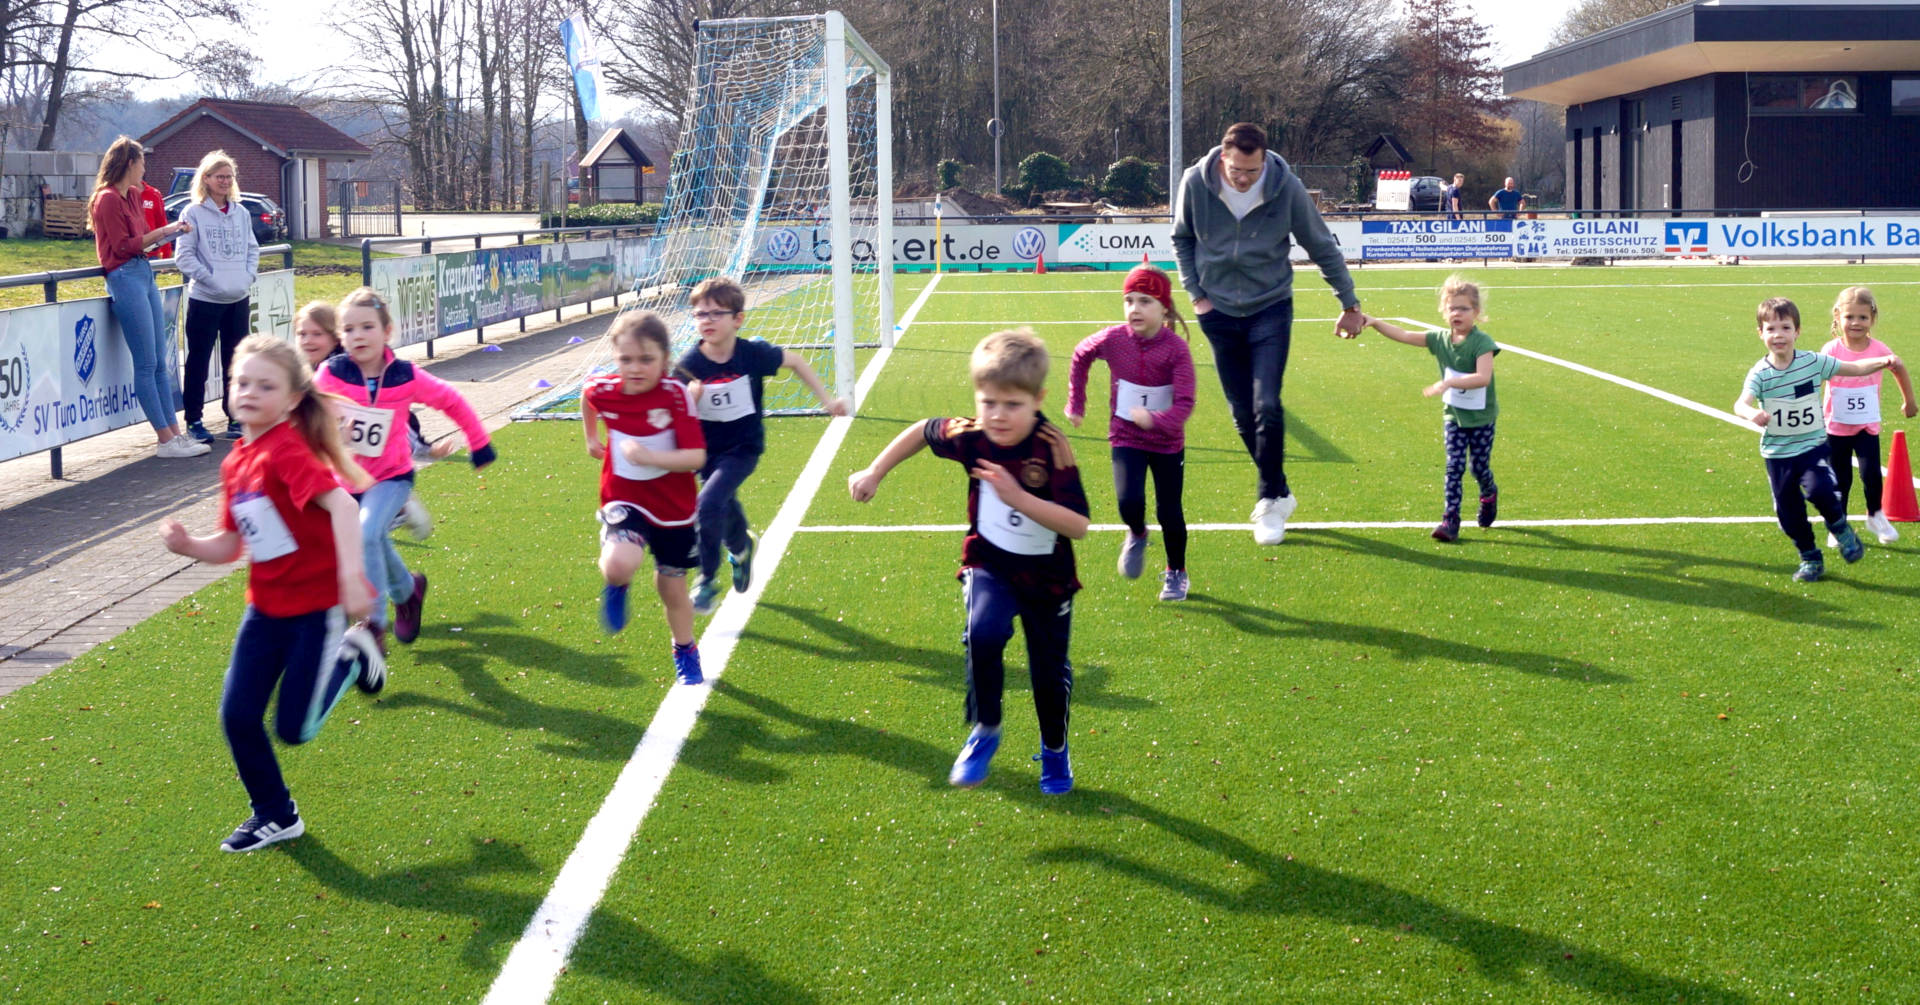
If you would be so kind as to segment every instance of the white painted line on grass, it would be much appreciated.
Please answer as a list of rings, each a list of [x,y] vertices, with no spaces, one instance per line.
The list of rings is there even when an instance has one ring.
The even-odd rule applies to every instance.
[[[1530,527],[1591,527],[1774,523],[1774,516],[1715,516],[1681,517],[1642,517],[1499,520],[1494,529]],[[911,525],[817,525],[797,528],[800,533],[830,533],[853,534],[882,533],[958,533],[967,530],[966,524],[915,524]],[[1289,521],[1287,530],[1337,530],[1432,529],[1434,520],[1419,521]],[[1249,532],[1251,524],[1244,522],[1230,523],[1202,523],[1186,525],[1189,532]],[[1096,532],[1120,532],[1127,529],[1124,524],[1091,524],[1088,530]],[[1150,529],[1159,530],[1159,524],[1148,524]]]
[[[803,517],[824,480],[854,419],[850,416],[831,420],[794,486],[760,540],[755,558],[756,574],[749,590],[726,598],[699,640],[706,685],[671,687],[631,757],[509,955],[484,1001],[498,1005],[522,1005],[549,1000],[559,975],[661,789],[712,691],[710,684],[722,674],[767,582],[773,577]],[[857,382],[856,401],[864,401],[892,351],[878,350]],[[938,276],[919,295],[899,324],[901,339],[939,282]]]

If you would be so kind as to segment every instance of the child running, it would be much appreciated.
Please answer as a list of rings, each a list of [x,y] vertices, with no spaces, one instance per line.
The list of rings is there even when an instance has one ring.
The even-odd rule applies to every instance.
[[[1881,512],[1882,498],[1881,455],[1879,437],[1881,429],[1880,393],[1883,379],[1876,374],[1857,377],[1837,376],[1830,382],[1825,403],[1827,440],[1837,488],[1844,512],[1853,482],[1853,462],[1857,458],[1866,512],[1866,525],[1883,545],[1898,541],[1898,532]],[[1877,319],[1877,302],[1870,288],[1857,286],[1842,290],[1832,309],[1831,339],[1820,352],[1844,362],[1891,355],[1891,350],[1871,334]],[[1902,364],[1890,367],[1902,397],[1902,412],[1908,419],[1919,413],[1908,371]],[[1835,546],[1838,542],[1829,534],[1828,546]]]
[[[653,551],[656,590],[660,596],[673,643],[672,656],[678,682],[695,686],[704,680],[693,632],[694,605],[685,588],[686,571],[694,564],[696,489],[694,475],[708,460],[701,422],[695,417],[688,387],[665,375],[671,355],[671,338],[663,319],[649,310],[621,313],[606,334],[616,372],[590,378],[584,385],[581,399],[587,453],[602,462],[599,519],[602,524],[600,566],[604,579],[602,622],[609,632],[619,632],[627,623],[627,591],[648,547]],[[602,421],[607,427],[607,443],[598,436]]]
[[[1073,596],[1079,588],[1071,541],[1087,535],[1089,509],[1067,436],[1039,412],[1049,363],[1046,345],[1028,329],[992,333],[975,348],[970,366],[977,414],[970,418],[928,418],[914,423],[893,439],[869,467],[849,476],[849,492],[855,501],[870,502],[887,473],[923,448],[962,465],[968,473],[968,531],[964,540],[960,574],[966,611],[966,719],[974,726],[949,774],[952,785],[972,788],[985,780],[1001,739],[1004,654],[1018,616],[1026,637],[1032,691],[1041,740],[1039,788],[1045,794],[1065,794],[1074,786],[1067,743],[1072,670],[1068,655]]]
[[[1148,539],[1145,521],[1147,474],[1151,472],[1167,558],[1159,598],[1163,601],[1185,601],[1190,586],[1185,562],[1187,535],[1182,504],[1184,465],[1184,426],[1195,404],[1195,375],[1188,344],[1167,325],[1169,317],[1187,329],[1172,300],[1171,278],[1159,268],[1144,263],[1130,270],[1123,285],[1126,321],[1091,335],[1076,346],[1071,359],[1066,417],[1076,428],[1083,423],[1088,375],[1094,359],[1105,359],[1109,368],[1112,413],[1108,429],[1118,510],[1129,531],[1118,558],[1118,572],[1129,580],[1141,576]]]
[[[1768,471],[1778,523],[1797,548],[1801,561],[1792,579],[1803,582],[1817,581],[1824,573],[1824,561],[1805,513],[1805,504],[1812,503],[1824,519],[1847,563],[1856,562],[1865,549],[1848,523],[1831,464],[1825,430],[1820,418],[1821,384],[1836,376],[1863,376],[1902,364],[1897,356],[1888,355],[1845,362],[1823,354],[1796,350],[1794,344],[1800,332],[1800,314],[1791,300],[1775,297],[1762,302],[1756,311],[1757,332],[1768,353],[1750,369],[1733,411],[1762,430],[1760,449]]]
[[[347,619],[366,616],[372,598],[363,574],[357,504],[335,477],[363,486],[368,478],[343,447],[336,426],[307,368],[290,344],[271,336],[253,335],[236,348],[230,398],[243,434],[221,465],[222,497],[219,533],[194,537],[176,520],[163,520],[158,529],[168,550],[203,562],[228,563],[246,553],[249,560],[247,602],[224,681],[220,720],[253,812],[220,846],[226,852],[246,852],[302,835],[305,827],[275,758],[262,718],[278,684],[274,732],[289,745],[313,740],[350,681],[373,693],[384,683],[384,668],[375,656],[356,658],[363,646],[343,645]]]
[[[337,314],[330,303],[315,300],[302,307],[296,316],[294,330],[296,344],[316,374],[322,371],[327,360],[341,352]],[[394,523],[394,530],[404,526],[416,540],[424,540],[431,535],[433,527],[431,516],[415,491],[409,495]],[[422,450],[418,435],[418,418],[410,408],[408,416],[413,454],[416,460],[422,459]],[[457,446],[451,438],[429,448],[426,455],[432,459],[441,459],[452,453]]]
[[[1463,475],[1469,458],[1480,493],[1477,523],[1482,528],[1492,527],[1498,514],[1498,491],[1490,463],[1498,411],[1494,382],[1494,358],[1501,350],[1492,337],[1476,327],[1484,312],[1481,292],[1477,285],[1458,275],[1448,277],[1441,286],[1439,306],[1449,330],[1415,334],[1378,318],[1365,316],[1364,323],[1394,341],[1427,348],[1439,364],[1441,379],[1423,388],[1425,397],[1442,396],[1446,461],[1443,517],[1430,535],[1441,542],[1458,540],[1463,492]]]
[[[722,588],[716,580],[722,543],[727,549],[734,592],[744,592],[751,583],[753,553],[757,540],[737,495],[742,484],[752,474],[766,446],[762,416],[764,379],[788,368],[814,393],[831,416],[847,415],[847,401],[831,397],[805,357],[757,338],[742,340],[737,336],[745,321],[745,292],[733,279],[716,275],[696,285],[688,298],[700,340],[677,360],[676,375],[691,385],[707,446],[707,460],[700,470],[701,483],[697,509],[699,576],[694,586],[693,610],[700,615],[712,612]]]
[[[476,470],[496,459],[487,431],[470,405],[452,386],[396,356],[388,345],[394,327],[388,307],[377,291],[364,286],[348,294],[340,306],[342,352],[327,361],[316,380],[317,387],[346,399],[336,405],[347,449],[358,457],[375,483],[359,497],[365,567],[378,592],[370,621],[372,633],[384,654],[388,600],[395,606],[391,623],[396,640],[411,645],[420,631],[427,576],[408,571],[388,532],[413,490],[414,466],[406,435],[397,435],[412,404],[416,401],[447,414],[462,429]]]

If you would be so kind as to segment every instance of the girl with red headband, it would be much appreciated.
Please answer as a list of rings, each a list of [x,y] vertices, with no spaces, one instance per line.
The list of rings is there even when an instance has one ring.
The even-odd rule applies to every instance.
[[[1187,534],[1182,505],[1184,466],[1184,427],[1196,401],[1194,369],[1187,343],[1168,326],[1169,318],[1186,330],[1186,323],[1173,304],[1171,279],[1159,268],[1144,263],[1129,271],[1123,287],[1125,320],[1084,339],[1072,353],[1066,416],[1076,427],[1082,424],[1087,400],[1086,385],[1093,360],[1102,359],[1109,364],[1111,409],[1109,428],[1118,509],[1129,531],[1117,562],[1120,574],[1129,579],[1141,576],[1148,537],[1145,523],[1146,477],[1151,473],[1167,559],[1160,600],[1184,601],[1190,588],[1185,555]]]

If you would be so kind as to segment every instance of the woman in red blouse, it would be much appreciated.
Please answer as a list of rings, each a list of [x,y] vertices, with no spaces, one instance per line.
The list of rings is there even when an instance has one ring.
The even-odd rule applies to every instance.
[[[149,230],[138,202],[144,180],[145,152],[138,142],[123,135],[115,141],[101,161],[90,209],[98,256],[105,278],[112,309],[133,362],[135,395],[158,440],[155,455],[168,458],[191,457],[210,452],[208,446],[184,436],[172,405],[174,383],[166,350],[167,329],[161,298],[145,251],[191,229],[184,221]]]

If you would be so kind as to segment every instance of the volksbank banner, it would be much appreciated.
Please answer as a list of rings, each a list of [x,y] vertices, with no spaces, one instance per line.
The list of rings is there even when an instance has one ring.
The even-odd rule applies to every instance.
[[[1920,257],[1920,217],[1909,216],[1850,217],[1571,219],[1494,218],[1455,221],[1433,218],[1328,221],[1328,227],[1348,260],[1382,260],[1710,256],[1845,258],[1867,256]],[[1049,265],[1119,266],[1147,258],[1162,265],[1174,261],[1170,223],[946,225],[936,239],[932,226],[897,226],[893,233],[893,261],[898,268],[928,268],[937,256],[943,265],[962,268],[1029,266],[1042,255]],[[788,224],[765,230],[751,263],[762,268],[825,267],[833,254],[826,226]],[[852,253],[857,264],[874,261],[872,241],[856,238]],[[1291,258],[1304,263],[1307,254],[1295,243]]]

